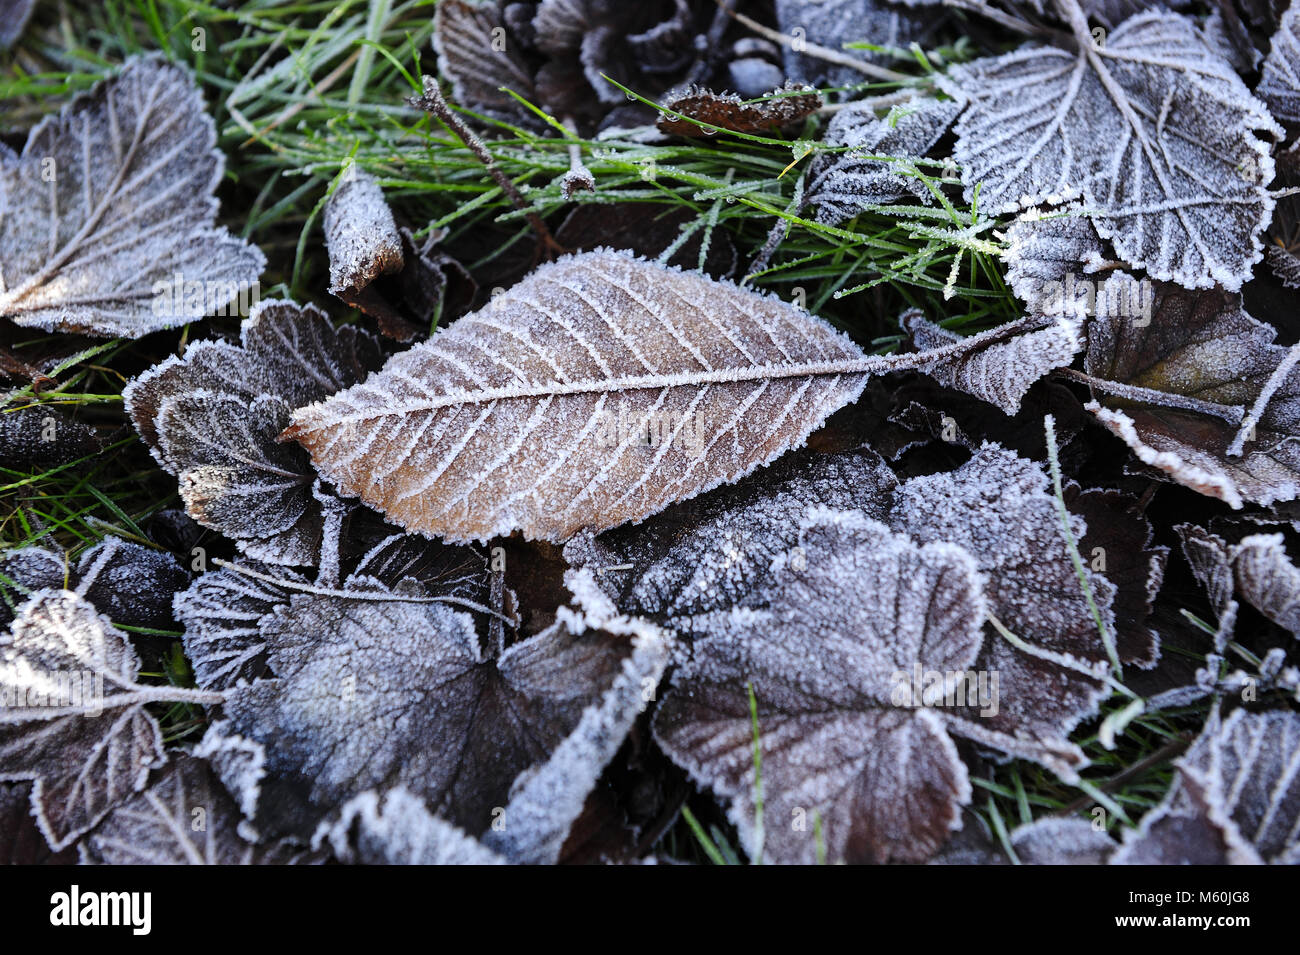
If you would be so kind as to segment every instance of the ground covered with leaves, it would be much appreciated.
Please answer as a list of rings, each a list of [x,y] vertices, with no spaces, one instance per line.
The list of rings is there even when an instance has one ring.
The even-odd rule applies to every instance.
[[[1283,863],[1300,861],[1300,194],[1300,11],[1279,0],[658,0],[637,4],[596,0],[214,0],[0,1],[0,782],[0,861],[104,863]]]

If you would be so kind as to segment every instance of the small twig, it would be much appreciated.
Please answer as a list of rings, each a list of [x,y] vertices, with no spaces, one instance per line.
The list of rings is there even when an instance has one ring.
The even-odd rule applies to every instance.
[[[1098,392],[1143,403],[1189,411],[1215,417],[1235,425],[1243,420],[1246,411],[1240,406],[1213,403],[1183,395],[1097,378],[1073,369],[1059,369],[1054,373],[1060,377],[1088,385]]]
[[[1190,743],[1190,737],[1180,736],[1114,775],[1096,784],[1096,788],[1102,792],[1111,792],[1150,769],[1178,755],[1186,749]],[[1086,795],[1053,813],[1057,816],[1070,816],[1093,805],[1095,801],[1091,796]]]
[[[1016,32],[1031,36],[1046,36],[1055,32],[1047,28],[1035,25],[984,3],[973,0],[943,0],[943,5],[973,13],[995,22]]]
[[[425,75],[423,79],[423,95],[407,100],[410,104],[435,116],[473,153],[516,208],[523,213],[530,225],[538,235],[546,249],[554,254],[562,254],[565,250],[555,239],[544,222],[524,199],[516,186],[500,169],[486,146],[453,111],[442,94],[435,77]]]

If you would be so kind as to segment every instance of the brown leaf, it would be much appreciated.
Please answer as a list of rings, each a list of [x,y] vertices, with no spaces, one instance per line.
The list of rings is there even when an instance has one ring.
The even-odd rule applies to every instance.
[[[686,137],[710,136],[724,130],[753,134],[775,135],[810,115],[822,106],[821,96],[812,87],[790,85],[773,91],[757,101],[747,102],[733,93],[719,93],[696,86],[668,96],[661,103],[663,114],[657,124],[661,132]]]

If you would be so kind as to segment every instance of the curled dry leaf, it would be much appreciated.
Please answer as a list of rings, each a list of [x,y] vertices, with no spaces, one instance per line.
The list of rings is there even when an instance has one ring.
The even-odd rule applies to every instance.
[[[926,155],[962,110],[961,102],[918,97],[893,111],[880,121],[869,103],[853,103],[838,111],[826,129],[825,140],[828,145],[850,147],[848,151],[822,156],[810,167],[804,193],[806,203],[816,206],[816,221],[835,227],[874,205],[886,204],[910,196],[927,203],[935,201],[932,192],[918,176],[906,174],[911,163]]]
[[[192,344],[182,357],[166,359],[126,387],[123,398],[134,425],[160,465],[178,477],[187,512],[200,523],[235,539],[244,553],[266,562],[303,565],[316,564],[322,527],[321,505],[312,490],[316,475],[303,451],[275,440],[295,409],[352,385],[381,363],[382,355],[375,338],[348,325],[336,330],[324,313],[312,306],[300,307],[290,301],[261,301],[241,326],[241,345],[211,341]]]
[[[1116,864],[1300,864],[1300,775],[1295,770],[1300,761],[1300,714],[1284,710],[1252,713],[1240,708],[1224,719],[1213,716],[1195,743],[1177,763],[1178,773],[1165,801],[1144,817],[1139,828],[1128,833],[1112,862]]]
[[[103,447],[103,441],[94,428],[73,419],[56,407],[30,404],[0,410],[0,468],[37,473],[96,455]]]
[[[946,838],[971,794],[966,770],[940,719],[918,699],[899,700],[899,673],[910,679],[914,668],[958,674],[974,664],[982,640],[983,586],[970,554],[949,544],[917,545],[857,511],[814,510],[801,527],[798,546],[772,562],[780,587],[763,609],[733,608],[699,617],[691,661],[677,673],[655,719],[656,735],[671,757],[730,804],[729,813],[749,854],[781,862],[815,862],[818,857],[816,834],[820,829],[827,861],[918,861],[932,854]],[[766,825],[756,825],[755,745],[762,755],[762,797]],[[755,744],[749,686],[757,699],[758,740]]]
[[[22,34],[35,7],[35,0],[0,0],[0,49],[9,49]]]
[[[952,358],[920,366],[924,371],[944,386],[961,391],[994,405],[1007,415],[1016,414],[1024,397],[1032,385],[1055,369],[1069,365],[1083,345],[1081,321],[1062,317],[1046,321],[1031,317],[993,330],[982,337],[990,341],[984,348],[976,347]],[[910,309],[900,317],[900,324],[915,350],[924,351],[963,341],[961,336],[929,321],[919,309]]]
[[[1113,433],[1120,437],[1139,459],[1183,485],[1240,509],[1246,501],[1268,504],[1295,499],[1300,488],[1300,373],[1294,368],[1297,351],[1273,344],[1276,329],[1252,319],[1243,309],[1239,297],[1219,290],[1192,291],[1161,283],[1152,288],[1122,273],[1109,278],[1098,296],[1096,318],[1089,324],[1085,366],[1096,399],[1085,406]],[[1132,308],[1137,301],[1150,301],[1150,310]]]
[[[95,86],[34,128],[20,157],[0,160],[0,259],[4,264],[0,293],[0,314],[23,326],[108,337],[136,337],[196,320],[225,308],[233,299],[247,300],[266,261],[259,250],[214,224],[218,205],[213,195],[225,161],[215,148],[216,132],[194,80],[185,69],[155,57],[132,58],[118,75]]]
[[[454,540],[486,539],[519,529],[529,538],[563,541],[585,526],[597,530],[645,518],[672,502],[737,479],[802,441],[832,411],[853,400],[863,388],[866,372],[890,359],[866,359],[856,345],[822,321],[775,298],[605,250],[576,255],[542,267],[488,305],[392,360],[363,384],[296,412],[284,435],[306,446],[322,476],[409,529]]]
[[[1254,135],[1259,131],[1280,138],[1282,131],[1225,60],[1207,46],[1192,20],[1160,10],[1128,18],[1098,46],[1073,0],[1067,0],[1063,9],[1074,8],[1071,21],[1076,51],[1038,45],[953,68],[951,78],[971,102],[958,124],[954,158],[962,165],[967,201],[973,201],[978,186],[980,206],[991,212],[1006,212],[1037,204],[1057,204],[1082,195],[1100,233],[1112,241],[1120,257],[1156,277],[1192,287],[1240,288],[1263,253],[1259,236],[1271,217],[1274,201],[1267,189],[1275,170],[1268,143]]]
[[[409,229],[398,227],[377,183],[367,174],[354,168],[325,205],[324,226],[330,259],[330,293],[377,320],[381,335],[407,342],[426,332],[436,320],[455,318],[467,308],[478,289],[471,277],[455,259],[435,247],[444,234],[436,231],[418,247]]]
[[[166,761],[159,725],[145,708],[147,703],[166,701],[218,702],[220,697],[165,686],[153,687],[138,683],[140,661],[127,638],[83,598],[69,591],[39,590],[22,605],[8,632],[0,637],[0,692],[6,705],[0,709],[0,781],[32,781],[31,808],[44,836],[55,851],[66,847],[127,798],[144,787],[150,770]]]
[[[184,753],[174,756],[151,785],[113,809],[80,846],[82,864],[131,865],[247,865],[318,864],[324,861],[323,853],[310,854],[285,843],[255,844],[239,833],[240,811],[207,762]]]
[[[724,130],[763,135],[775,135],[799,122],[823,106],[821,97],[812,87],[788,85],[774,90],[753,102],[747,102],[736,94],[716,92],[699,87],[669,93],[661,102],[662,115],[657,124],[661,132],[686,137],[710,136]]]

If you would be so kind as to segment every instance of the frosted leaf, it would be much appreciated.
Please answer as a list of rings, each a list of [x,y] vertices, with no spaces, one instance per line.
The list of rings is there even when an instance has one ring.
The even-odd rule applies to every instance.
[[[175,597],[175,617],[184,627],[183,645],[198,685],[207,689],[221,690],[266,674],[266,646],[259,626],[261,619],[276,607],[289,601],[289,592],[284,588],[229,567],[202,575],[187,591]],[[258,565],[252,568],[265,577],[272,576],[295,583],[307,583],[304,578],[290,570]]]
[[[1196,292],[1160,283],[1153,290],[1129,276],[1118,273],[1107,281],[1098,300],[1097,317],[1089,326],[1084,368],[1093,379],[1094,400],[1085,406],[1142,461],[1185,486],[1240,509],[1246,501],[1268,504],[1295,499],[1300,489],[1300,374],[1294,367],[1296,351],[1274,344],[1275,329],[1248,316],[1237,296],[1217,290]],[[1149,318],[1124,305],[1141,299],[1151,302]]]
[[[256,845],[239,834],[240,815],[237,807],[206,762],[184,753],[174,757],[151,785],[110,812],[96,830],[80,844],[82,864],[131,865],[261,865],[322,863],[321,854],[313,856],[286,844]]]
[[[843,44],[860,41],[905,50],[913,41],[924,41],[939,19],[934,12],[912,12],[878,0],[776,0],[775,9],[778,30],[785,35],[869,61],[884,59],[882,55],[866,49],[842,50]],[[798,49],[792,44],[782,48],[787,78],[796,81],[833,87],[850,86],[870,81],[867,76],[847,66],[832,64]]]
[[[819,510],[803,526],[798,547],[776,558],[781,586],[764,609],[732,608],[696,621],[700,631],[690,663],[678,671],[655,719],[655,734],[674,761],[729,803],[729,813],[748,852],[779,862],[816,862],[815,828],[819,818],[827,861],[920,861],[933,853],[957,824],[960,807],[971,799],[967,773],[940,719],[921,701],[899,700],[900,674],[909,680],[914,668],[951,673],[972,667],[979,649],[985,608],[981,581],[970,554],[950,544],[917,545],[858,512]],[[747,686],[756,695],[764,811],[761,848],[754,816],[754,743]]]
[[[317,840],[327,839],[338,859],[350,863],[393,865],[504,865],[506,860],[455,826],[431,814],[420,799],[400,786],[381,794],[372,790],[361,793],[344,804],[337,822],[318,833]]]
[[[53,406],[34,404],[0,410],[0,468],[31,473],[38,473],[96,455],[103,449],[103,441],[93,428],[68,416]]]
[[[1065,738],[1078,722],[1094,713],[1104,688],[1088,674],[1106,672],[1104,645],[1066,549],[1063,527],[1042,468],[994,445],[985,445],[964,465],[952,472],[913,478],[898,489],[890,525],[920,542],[945,541],[960,545],[976,557],[980,571],[988,577],[989,612],[1029,645],[1073,661],[1077,669],[1023,651],[991,633],[977,668],[999,674],[999,701],[996,713],[981,716],[975,707],[945,711],[953,730],[990,746],[1040,761],[1066,776],[1083,761],[1081,752]],[[1108,632],[1117,631],[1112,606],[1116,588],[1109,580],[1089,568],[1087,577]],[[1143,629],[1117,648],[1121,661],[1152,658],[1152,636]],[[1081,517],[1070,517],[1076,541],[1084,538],[1086,527]]]
[[[743,476],[799,443],[831,412],[856,398],[874,361],[828,324],[770,296],[605,250],[572,256],[544,266],[479,310],[392,360],[364,383],[297,412],[284,436],[301,442],[324,477],[410,530],[454,540],[483,540],[519,529],[529,538],[563,541],[584,527],[598,530],[645,518],[674,502]]]
[[[687,137],[713,136],[720,129],[760,135],[776,135],[804,119],[823,106],[820,95],[811,87],[790,84],[774,90],[751,103],[733,93],[721,93],[695,86],[668,94],[661,102],[662,113],[657,125],[662,133]]]
[[[198,88],[188,71],[154,56],[131,58],[119,74],[73,99],[58,115],[47,118],[32,130],[20,158],[0,165],[0,260],[4,263],[0,294],[0,314],[23,326],[109,337],[135,337],[194,321],[224,308],[254,285],[266,261],[259,250],[214,224],[218,205],[213,195],[224,165],[211,118],[206,115]]]
[[[1096,830],[1090,821],[1075,817],[1061,818],[1045,817],[1032,823],[1019,827],[1010,834],[1009,841],[1020,863],[1030,865],[1104,865],[1117,844],[1103,831]]]
[[[881,458],[868,449],[834,455],[798,453],[732,487],[720,488],[700,498],[673,506],[643,524],[575,538],[564,548],[565,559],[573,566],[588,568],[605,594],[623,612],[642,615],[689,633],[686,621],[693,615],[762,601],[773,583],[769,569],[774,558],[797,545],[800,524],[809,506],[859,510],[883,520],[897,480]]]
[[[321,506],[312,492],[316,475],[302,449],[276,441],[294,409],[358,382],[382,361],[377,341],[349,325],[336,330],[321,310],[284,301],[262,301],[241,325],[241,346],[205,341],[190,346],[182,357],[169,358],[126,386],[123,397],[132,421],[162,467],[178,477],[187,513],[200,523],[235,539],[243,550],[271,563],[315,564],[321,529]]]
[[[1252,713],[1240,708],[1224,719],[1212,718],[1196,742],[1177,763],[1179,773],[1164,803],[1145,817],[1139,829],[1130,832],[1113,860],[1117,864],[1221,864],[1300,863],[1300,714],[1282,710]]]
[[[1235,593],[1272,622],[1300,637],[1300,571],[1288,557],[1281,534],[1258,534],[1245,536],[1235,544],[1230,544],[1221,537],[1194,525],[1180,525],[1176,528],[1182,540],[1183,551],[1198,580],[1204,588],[1216,613],[1223,614]]]
[[[1274,273],[1283,283],[1287,288],[1300,288],[1300,258],[1292,250],[1271,244],[1266,250],[1268,262]]]
[[[1277,119],[1286,123],[1300,123],[1300,9],[1293,5],[1282,16],[1277,32],[1273,36],[1269,52],[1264,62],[1260,83],[1256,91],[1258,96],[1264,101]]]
[[[588,641],[592,630],[629,639],[634,647],[617,672],[613,673],[600,700],[585,709],[573,730],[559,743],[545,763],[528,769],[515,781],[502,818],[503,827],[492,826],[484,835],[484,842],[516,863],[545,864],[557,862],[566,840],[603,771],[613,759],[637,719],[654,697],[673,648],[673,639],[646,621],[604,614],[573,614],[562,609],[553,630],[562,632],[566,640]],[[597,593],[596,585],[580,573],[569,584],[578,598]],[[557,671],[548,681],[563,682],[568,675]],[[548,661],[552,667],[565,662],[562,656]]]
[[[950,76],[972,103],[958,123],[954,157],[962,167],[967,201],[973,201],[978,185],[980,205],[989,213],[1003,213],[1042,203],[1057,204],[1081,195],[1101,235],[1111,240],[1119,256],[1156,278],[1194,287],[1223,286],[1238,290],[1262,254],[1259,235],[1270,219],[1275,201],[1266,189],[1275,172],[1268,144],[1254,135],[1257,130],[1280,138],[1282,131],[1226,62],[1207,46],[1191,19],[1154,10],[1131,18],[1107,35],[1104,47],[1094,44],[1081,15],[1075,25],[1077,52],[1046,46],[1026,46],[1013,53],[954,67]]]
[[[1094,302],[1089,300],[1089,293],[1095,294],[1096,282],[1084,278],[1084,274],[1095,271],[1104,264],[1104,247],[1091,220],[1076,210],[1066,210],[1066,214],[1050,216],[1033,213],[1018,218],[1007,231],[1007,282],[1031,314],[1056,316],[1065,315],[1083,316],[1092,314]]]
[[[392,590],[370,577],[352,577],[342,591],[306,587],[259,620],[273,677],[228,690],[223,736],[240,736],[265,748],[255,824],[309,834],[319,817],[363,790],[403,785],[427,802],[432,812],[469,831],[485,831],[519,773],[548,756],[580,719],[584,708],[599,696],[629,649],[625,642],[597,632],[574,634],[553,629],[500,651],[477,634],[473,617],[451,600],[407,578]]]
[[[1105,832],[1094,829],[1090,821],[1077,817],[1058,817],[1046,816],[1012,830],[1007,839],[1018,865],[1104,865],[1117,845]],[[966,819],[962,831],[952,837],[930,864],[961,865],[1008,865],[1012,861],[978,817]]]
[[[530,101],[536,101],[532,74],[524,63],[518,44],[493,42],[506,32],[500,6],[494,1],[443,0],[434,9],[433,45],[437,54],[439,73],[451,82],[453,99],[465,108],[524,127],[542,129],[544,125],[515,99],[501,88],[508,89]]]
[[[404,266],[404,258],[396,223],[377,182],[367,173],[352,166],[325,205],[323,226],[330,260],[330,292],[359,309],[359,294],[382,275],[399,271]]]
[[[84,598],[115,623],[135,627],[165,628],[170,625],[172,596],[188,585],[189,575],[171,555],[137,543],[110,536],[82,553],[74,566],[64,554],[37,547],[8,551],[0,559],[0,589],[7,594],[7,604],[0,604],[0,623],[9,623],[11,607],[21,604],[25,594],[42,589],[69,589]]]
[[[68,591],[40,590],[22,606],[8,633],[0,636],[0,736],[0,781],[32,780],[31,804],[41,830],[54,850],[68,846],[126,798],[144,787],[150,769],[166,761],[159,727],[144,705],[156,697],[137,681],[140,663],[128,640],[85,600]]]
[[[1004,414],[1013,415],[1019,410],[1021,401],[1032,385],[1056,368],[1068,366],[1083,345],[1081,322],[1076,319],[1059,317],[1045,326],[1037,318],[1013,324],[1025,330],[1019,334],[1007,335],[1013,329],[1003,326],[977,337],[990,339],[991,343],[982,348],[976,348],[952,358],[920,366],[922,370],[944,386],[964,392],[998,407]],[[916,349],[922,351],[961,341],[962,337],[926,319],[920,309],[910,309],[900,317],[900,325]]]
[[[913,161],[927,154],[961,111],[961,102],[920,97],[901,106],[883,121],[877,118],[869,103],[853,103],[838,111],[826,129],[825,140],[828,145],[853,147],[847,151],[820,157],[808,173],[804,199],[817,207],[816,216],[819,223],[835,226],[859,214],[869,206],[885,204],[910,196],[928,203],[933,202],[933,194],[919,178],[904,174],[910,163],[871,157],[885,157]]]
[[[7,49],[13,46],[24,30],[35,6],[35,0],[0,0],[0,49]]]

